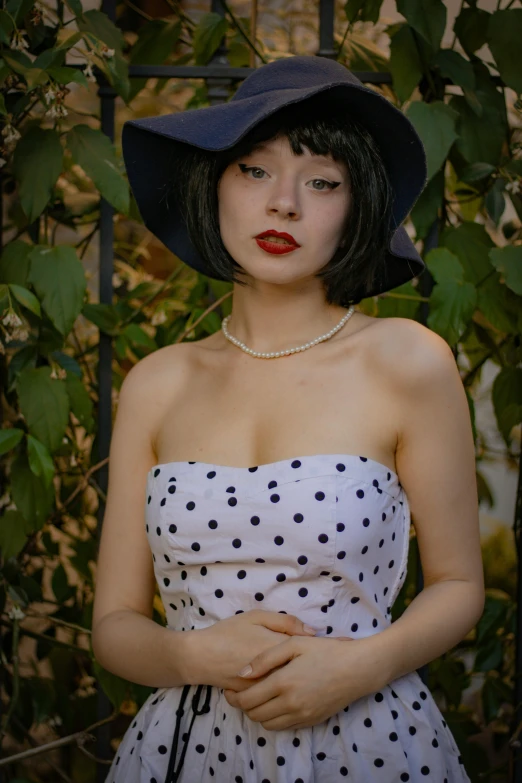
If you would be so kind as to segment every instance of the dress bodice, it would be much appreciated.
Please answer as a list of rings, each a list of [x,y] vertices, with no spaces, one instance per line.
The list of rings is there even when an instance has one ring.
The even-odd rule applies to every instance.
[[[408,501],[397,474],[377,461],[357,455],[319,454],[245,468],[197,462],[173,462],[156,465],[147,476],[146,525],[157,580],[167,615],[167,625],[174,630],[199,629],[244,610],[259,609],[291,613],[318,629],[318,635],[365,637],[381,631],[391,623],[391,608],[406,576],[410,518]]]

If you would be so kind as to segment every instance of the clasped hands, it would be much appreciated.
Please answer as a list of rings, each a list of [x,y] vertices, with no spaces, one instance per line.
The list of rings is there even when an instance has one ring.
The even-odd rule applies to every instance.
[[[251,684],[239,691],[224,689],[224,695],[230,705],[242,709],[251,720],[260,722],[263,728],[274,731],[310,727],[322,722],[354,701],[382,687],[382,680],[378,678],[373,656],[368,656],[368,646],[371,642],[371,637],[356,639],[349,637],[336,638],[291,636],[287,640],[266,650],[251,660],[252,672],[243,678]]]

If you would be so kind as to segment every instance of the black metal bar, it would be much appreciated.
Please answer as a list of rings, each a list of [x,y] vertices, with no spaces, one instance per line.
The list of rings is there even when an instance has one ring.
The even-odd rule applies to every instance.
[[[337,53],[334,48],[335,3],[335,0],[320,0],[319,11],[319,49],[316,54],[330,59],[337,59]]]
[[[522,554],[522,459],[519,459],[519,472],[513,528],[517,555],[517,574],[518,578],[517,587],[515,646],[515,662],[514,707],[512,722],[509,734],[514,735],[518,732],[522,719],[522,582],[521,574]],[[518,733],[511,746],[512,758],[513,779],[514,783],[522,783],[522,764],[521,749],[522,737]]]
[[[219,78],[226,78],[234,80],[243,80],[257,69],[246,67],[235,67],[223,64],[215,64],[213,60],[209,65],[200,66],[148,65],[129,65],[129,78],[197,78],[206,79],[214,77]],[[392,84],[392,74],[387,72],[359,71],[351,72],[363,82],[374,84]]]
[[[206,68],[205,77],[208,88],[208,97],[210,106],[226,103],[230,96],[230,89],[233,79],[245,78],[241,75],[225,75],[224,71],[228,70],[236,72],[246,70],[241,68],[231,68],[228,59],[228,52],[226,44],[226,36],[223,36],[219,46]],[[225,9],[220,0],[211,0],[211,12],[216,13],[225,18]],[[248,69],[251,73],[254,69]]]
[[[98,383],[98,415],[96,440],[97,444],[97,460],[101,461],[109,456],[112,427],[112,338],[100,331],[99,342]],[[114,240],[113,223],[114,207],[102,196],[100,200],[99,279],[99,302],[105,304],[112,304],[113,290],[112,280],[113,272],[113,244]],[[106,79],[103,73],[99,72],[98,76],[100,104],[101,130],[113,143],[115,124],[115,100],[117,93]],[[99,727],[97,731],[96,752],[98,758],[108,760],[112,759],[111,744],[111,723]],[[110,701],[102,689],[98,687],[97,696],[97,720],[101,720],[111,715],[112,707]],[[116,0],[102,0],[102,10],[113,23],[116,19]],[[97,545],[99,546],[105,510],[105,505],[100,496],[97,517]],[[108,464],[98,470],[97,481],[103,493],[107,493],[108,479]],[[104,783],[108,772],[107,765],[97,763],[96,783]]]

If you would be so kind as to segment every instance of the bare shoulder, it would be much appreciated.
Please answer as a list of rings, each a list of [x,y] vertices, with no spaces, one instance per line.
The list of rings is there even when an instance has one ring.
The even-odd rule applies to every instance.
[[[120,394],[135,398],[138,402],[141,398],[147,398],[149,402],[159,400],[162,394],[168,395],[176,383],[183,378],[188,359],[190,346],[186,344],[173,344],[156,350],[136,363],[127,374],[123,382]]]
[[[441,336],[413,319],[394,317],[380,320],[379,326],[372,331],[380,361],[381,369],[385,369],[390,379],[394,379],[405,389],[411,388],[413,384],[429,382],[441,372],[459,375],[451,348]]]

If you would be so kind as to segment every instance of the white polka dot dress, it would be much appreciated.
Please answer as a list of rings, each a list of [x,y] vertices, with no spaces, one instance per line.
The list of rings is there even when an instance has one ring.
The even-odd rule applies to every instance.
[[[198,630],[237,613],[258,609],[293,614],[319,630],[316,636],[363,638],[386,629],[391,624],[391,609],[406,577],[410,521],[408,501],[397,474],[379,462],[361,456],[320,454],[244,468],[196,462],[174,462],[157,465],[147,477],[146,529],[169,628],[180,631]],[[146,700],[121,742],[107,776],[107,783],[334,783],[346,780],[355,783],[469,783],[456,742],[431,694],[415,670],[349,705],[318,726],[270,732],[228,703],[221,689],[203,684],[156,689]]]

